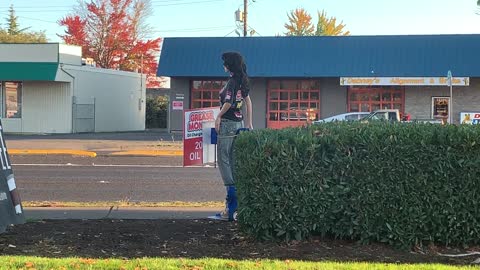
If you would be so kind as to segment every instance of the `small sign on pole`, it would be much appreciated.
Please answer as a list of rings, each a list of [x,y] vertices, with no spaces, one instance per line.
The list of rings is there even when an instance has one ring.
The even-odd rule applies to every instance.
[[[450,89],[450,96],[449,113],[449,120],[450,124],[453,124],[453,93],[452,88],[453,90],[452,84],[453,86],[452,79],[453,79],[451,70],[448,70],[447,75],[447,79],[448,85]]]
[[[210,108],[204,108],[200,109],[184,110],[184,160],[183,165],[186,166],[201,165],[207,163],[211,163],[215,162],[215,145],[211,144],[211,129],[215,127],[215,120],[220,111],[219,107],[214,107]]]

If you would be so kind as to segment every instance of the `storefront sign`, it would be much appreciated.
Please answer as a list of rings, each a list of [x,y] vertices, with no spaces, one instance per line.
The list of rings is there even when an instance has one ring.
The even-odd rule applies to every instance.
[[[340,77],[340,85],[344,86],[355,85],[382,86],[400,85],[409,86],[448,86],[448,77]],[[469,86],[469,77],[452,77],[452,86]]]
[[[463,124],[468,124],[473,125],[480,124],[480,112],[461,112],[460,115],[460,123]]]
[[[215,154],[215,145],[210,144],[211,128],[215,127],[215,120],[219,112],[219,107],[209,108],[188,110],[184,110],[184,166],[200,165],[207,163],[214,162]]]
[[[172,109],[175,110],[183,110],[183,101],[172,101]]]
[[[13,172],[5,141],[3,137],[3,129],[1,123],[0,124],[0,197],[0,234],[4,231],[7,226],[14,224],[19,224],[25,222],[20,199]]]

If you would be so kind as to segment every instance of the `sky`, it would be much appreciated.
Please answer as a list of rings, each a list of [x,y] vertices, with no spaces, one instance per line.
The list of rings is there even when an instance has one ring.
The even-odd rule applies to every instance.
[[[477,13],[476,0],[317,0],[249,0],[247,22],[249,27],[255,30],[255,36],[274,36],[285,32],[284,24],[288,21],[287,13],[297,8],[303,8],[312,15],[313,23],[317,22],[317,11],[325,10],[328,16],[333,16],[344,23],[352,35],[404,35],[427,34],[461,34],[480,33],[480,17]],[[151,0],[153,8],[153,14],[148,18],[148,22],[153,29],[152,38],[161,37],[179,37],[238,36],[235,32],[236,28],[234,12],[238,9],[243,9],[243,0]],[[72,13],[73,7],[77,5],[77,0],[0,0],[0,26],[6,27],[6,19],[10,5],[14,6],[20,27],[31,27],[30,30],[39,31],[45,30],[49,42],[62,42],[56,34],[64,34],[65,28],[58,25],[57,21],[63,17]]]

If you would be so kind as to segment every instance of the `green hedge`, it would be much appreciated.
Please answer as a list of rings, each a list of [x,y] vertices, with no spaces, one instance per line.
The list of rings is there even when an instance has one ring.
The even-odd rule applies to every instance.
[[[450,245],[468,245],[480,243],[480,128],[473,126],[433,125],[429,124],[353,123],[327,123],[305,128],[274,130],[268,129],[245,133],[238,137],[234,146],[236,172],[239,201],[239,222],[243,230],[260,239],[303,239],[311,235],[332,235],[338,238],[359,240],[363,242],[378,241],[402,247],[409,247],[433,242]]]
[[[167,128],[167,111],[169,102],[167,96],[160,96],[156,97],[146,97],[146,128]]]

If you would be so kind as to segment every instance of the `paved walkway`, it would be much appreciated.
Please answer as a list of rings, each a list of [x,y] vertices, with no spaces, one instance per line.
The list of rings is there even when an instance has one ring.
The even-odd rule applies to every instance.
[[[83,207],[79,208],[65,207],[26,207],[24,209],[26,218],[35,220],[50,219],[100,219],[104,218],[121,219],[203,219],[222,210],[217,208],[193,207],[124,207],[114,208],[110,211],[110,207]]]
[[[41,135],[14,135],[6,134],[5,138],[9,153],[12,155],[68,155],[87,156],[94,157],[98,155],[114,155],[118,156],[122,155],[135,156],[179,156],[183,155],[183,148],[182,135],[177,133],[173,134],[157,131],[147,131],[143,132],[94,133],[79,134]]]

